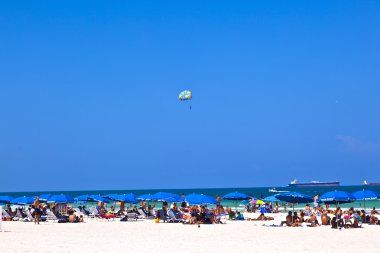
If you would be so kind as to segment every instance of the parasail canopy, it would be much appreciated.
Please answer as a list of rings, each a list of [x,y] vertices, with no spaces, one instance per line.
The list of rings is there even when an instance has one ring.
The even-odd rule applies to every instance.
[[[180,101],[181,100],[191,100],[192,98],[192,92],[189,90],[185,90],[181,92],[178,97]]]

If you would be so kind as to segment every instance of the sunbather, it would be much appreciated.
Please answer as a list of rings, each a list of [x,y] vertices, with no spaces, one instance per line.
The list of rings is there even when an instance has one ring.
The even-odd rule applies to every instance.
[[[287,217],[286,215],[286,220],[281,222],[280,226],[283,226],[285,224],[288,226],[292,226],[293,222],[292,211],[289,211]]]
[[[257,218],[252,218],[248,220],[255,221],[261,221],[274,220],[274,218],[272,217],[268,217],[263,214],[265,213],[261,213]]]
[[[321,219],[322,225],[330,225],[331,223],[331,219],[328,215],[328,211],[326,210],[324,210],[322,214]]]
[[[370,217],[369,223],[372,225],[380,225],[379,219],[378,218],[373,215],[375,214],[371,214]]]
[[[316,214],[311,214],[309,220],[308,218],[308,222],[311,223],[307,226],[312,227],[320,226],[318,220],[316,216]]]

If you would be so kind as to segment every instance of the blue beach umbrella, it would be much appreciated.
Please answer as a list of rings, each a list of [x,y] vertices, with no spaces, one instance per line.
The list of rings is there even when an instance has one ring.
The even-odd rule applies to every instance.
[[[139,200],[150,201],[152,196],[151,194],[145,194],[140,196],[139,196],[135,199]]]
[[[119,197],[120,197],[121,194],[107,194],[109,195],[105,195],[102,197],[109,199],[110,200],[114,200],[114,201]]]
[[[100,194],[98,195],[91,195],[89,196],[89,200],[87,201],[92,202],[98,202],[109,203],[110,201],[106,198],[100,195]]]
[[[69,195],[60,194],[58,195],[54,195],[50,196],[48,200],[47,199],[47,203],[67,203],[74,202],[74,198]]]
[[[131,193],[129,194],[120,194],[114,197],[114,200],[118,201],[122,201],[128,203],[138,203],[138,201],[136,199],[136,195],[135,195]]]
[[[307,195],[295,192],[283,192],[285,193],[281,193],[274,195],[274,197],[281,201],[282,201],[294,204],[297,203],[308,203],[313,202],[313,198]]]
[[[33,199],[36,200],[37,196],[41,197],[40,198],[39,201],[42,202],[47,202],[48,198],[53,195],[49,194],[42,194],[40,195],[33,196]]]
[[[0,196],[0,204],[7,204],[11,203],[11,201],[13,198],[9,196]]]
[[[12,200],[11,201],[12,204],[21,205],[28,205],[33,203],[34,201],[35,200],[31,197],[27,197],[26,196],[22,197],[16,198]]]
[[[173,200],[177,200],[179,196],[175,194],[171,193],[163,192],[159,192],[151,196],[151,200],[154,201],[159,201],[164,202],[162,201],[174,202],[178,202]]]
[[[222,197],[223,199],[230,200],[234,200],[235,205],[235,209],[237,209],[237,205],[238,205],[237,201],[241,200],[245,200],[249,199],[249,196],[243,193],[242,193],[235,191],[236,192],[232,192],[227,194]]]
[[[368,190],[362,189],[364,190],[354,192],[352,195],[356,200],[363,200],[363,205],[365,210],[366,208],[366,201],[371,200],[375,200],[379,198],[380,196],[376,192],[369,190]]]
[[[322,202],[326,204],[337,204],[335,205],[346,203],[350,203],[354,201],[355,199],[352,195],[346,192],[342,191],[336,191],[338,190],[334,191],[327,192],[321,195],[318,200],[320,202]]]
[[[207,195],[193,193],[193,194],[186,195],[184,199],[186,199],[184,200],[190,204],[194,204],[192,205],[199,204],[216,204],[218,203],[217,200]]]
[[[222,197],[223,199],[230,200],[245,200],[249,199],[249,196],[243,193],[242,193],[235,191],[236,192],[232,192],[227,194]]]
[[[294,204],[299,203],[308,203],[313,202],[313,198],[310,196],[295,192],[285,192],[281,193],[274,195],[274,197],[281,201],[288,202],[286,203],[291,203],[293,207],[293,213],[294,211]],[[293,220],[293,217],[292,218]]]
[[[268,202],[280,202],[279,198],[278,200],[274,195],[270,196],[269,196],[263,199],[263,201]]]
[[[50,198],[49,197],[53,196],[50,194],[41,194],[40,197],[40,201],[43,202],[48,202],[46,201]]]
[[[91,201],[90,195],[86,194],[87,195],[81,195],[74,198],[76,200],[74,201],[80,202],[84,202]]]
[[[380,196],[376,192],[369,190],[361,190],[353,193],[352,196],[357,200],[375,200],[379,198]]]

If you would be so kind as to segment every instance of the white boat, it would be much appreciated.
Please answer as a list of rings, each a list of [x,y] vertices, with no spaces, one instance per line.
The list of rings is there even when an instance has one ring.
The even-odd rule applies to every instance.
[[[278,193],[284,192],[288,192],[290,191],[278,190],[276,188],[272,188],[268,190],[269,192]]]

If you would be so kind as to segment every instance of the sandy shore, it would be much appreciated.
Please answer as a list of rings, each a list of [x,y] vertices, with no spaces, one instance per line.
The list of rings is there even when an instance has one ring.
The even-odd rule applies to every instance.
[[[3,231],[0,235],[0,252],[140,252],[257,252],[379,252],[380,246],[380,226],[366,226],[360,229],[349,229],[335,230],[328,227],[318,227],[314,228],[304,227],[291,228],[287,227],[266,227],[261,225],[266,224],[278,223],[281,218],[277,216],[276,221],[265,222],[253,221],[227,221],[227,224],[219,225],[203,225],[199,228],[194,225],[190,225],[161,223],[157,224],[152,220],[129,222],[88,220],[83,224],[62,224],[47,222],[37,225],[25,222],[3,222]]]

